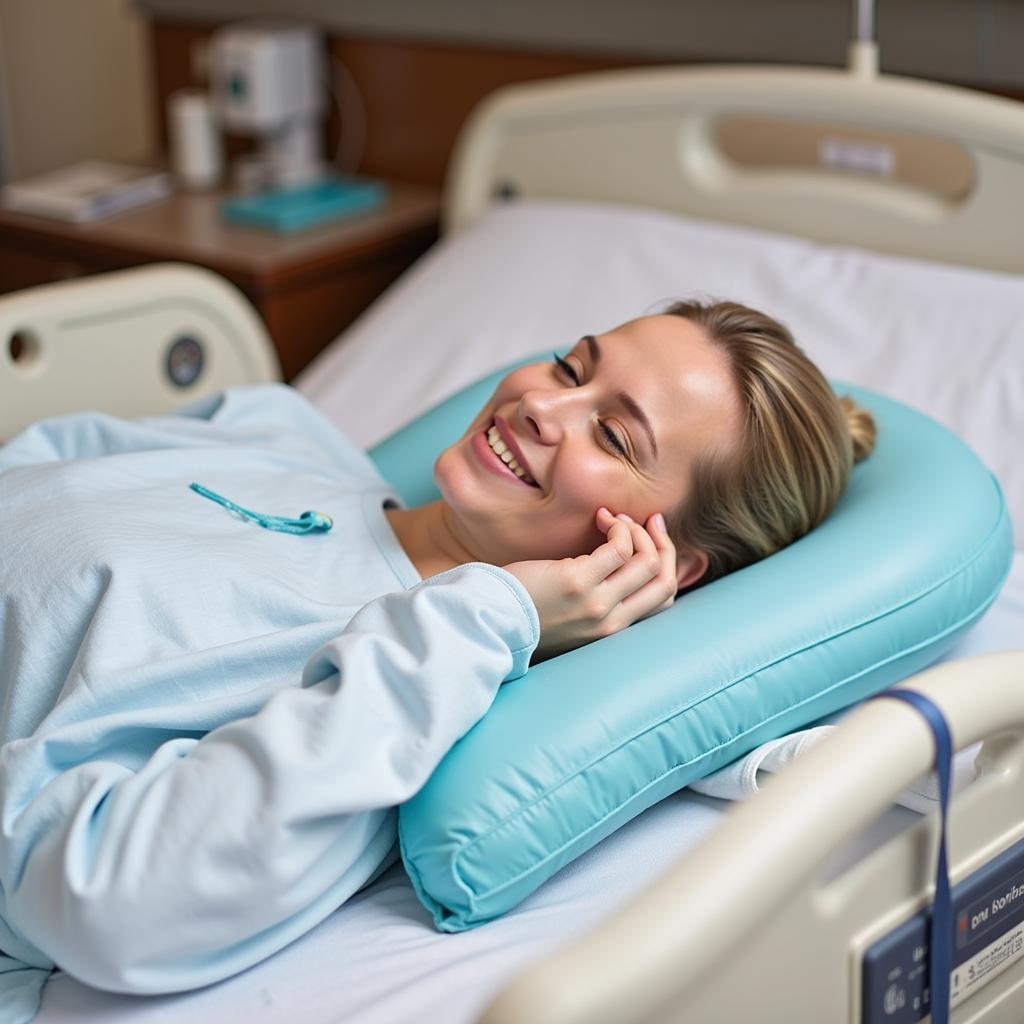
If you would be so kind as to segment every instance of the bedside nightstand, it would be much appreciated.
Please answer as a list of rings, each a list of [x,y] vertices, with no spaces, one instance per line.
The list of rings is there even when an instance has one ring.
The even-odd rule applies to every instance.
[[[217,209],[222,193],[181,193],[122,214],[78,226],[0,209],[0,292],[152,262],[180,261],[201,265],[222,275],[240,288],[260,313],[277,348],[285,380],[291,379],[437,239],[440,193],[421,186],[389,183],[389,202],[379,210],[290,236],[238,227],[222,222]]]

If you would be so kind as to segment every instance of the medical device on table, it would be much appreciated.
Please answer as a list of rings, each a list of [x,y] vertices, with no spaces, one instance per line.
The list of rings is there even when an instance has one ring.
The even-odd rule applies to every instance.
[[[264,170],[266,185],[286,188],[304,186],[318,181],[324,173],[320,132],[325,106],[322,84],[325,73],[322,35],[311,25],[239,24],[219,28],[210,39],[209,64],[212,103],[222,125],[228,131],[256,137],[259,145],[258,160]]]
[[[386,200],[386,188],[379,182],[340,176],[323,157],[321,139],[326,96],[336,81],[325,58],[323,36],[313,25],[259,21],[232,23],[213,32],[207,54],[212,103],[217,119],[226,131],[258,139],[258,153],[242,158],[247,183],[245,193],[222,201],[221,212],[228,220],[243,225],[293,231],[377,207]]]

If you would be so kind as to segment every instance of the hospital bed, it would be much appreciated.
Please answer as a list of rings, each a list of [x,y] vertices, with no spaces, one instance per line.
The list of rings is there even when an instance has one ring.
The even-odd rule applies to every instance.
[[[763,308],[786,322],[830,377],[864,384],[916,406],[957,430],[1000,477],[1020,537],[1024,536],[1024,483],[1018,452],[1024,429],[1024,251],[1024,106],[925,83],[806,69],[715,68],[617,72],[517,87],[486,101],[463,133],[447,191],[447,237],[297,380],[297,387],[356,440],[368,446],[461,386],[514,359],[558,347],[692,293],[732,298]],[[437,934],[398,864],[306,936],[258,967],[200,992],[146,999],[96,992],[60,974],[46,986],[39,1024],[260,1021],[669,1021],[866,1022],[922,1019],[905,980],[865,986],[864,954],[929,906],[938,818],[893,805],[898,794],[928,772],[933,756],[930,735],[912,711],[892,701],[868,703],[744,804],[683,791],[651,808],[563,870],[504,918],[461,934]],[[1,437],[36,417],[98,403],[127,415],[166,409],[204,388],[271,379],[275,373],[265,332],[237,294],[205,271],[169,265],[40,289],[0,300],[0,339],[19,331],[19,360],[0,352]],[[944,707],[959,747],[983,741],[975,779],[954,801],[950,816],[951,880],[981,882],[992,865],[1024,881],[1024,696],[1024,551],[1017,550],[1007,584],[986,617],[933,670],[914,681]],[[1024,943],[1015,924],[978,978],[955,987],[953,1021],[1017,1024],[1024,1019]]]

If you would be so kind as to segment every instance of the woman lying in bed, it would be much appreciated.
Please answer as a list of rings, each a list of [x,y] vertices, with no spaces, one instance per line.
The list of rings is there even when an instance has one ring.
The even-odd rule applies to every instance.
[[[296,393],[281,387],[231,390],[168,417],[128,422],[90,413],[39,423],[0,449],[0,498],[5,532],[0,561],[0,1020],[30,1020],[47,973],[55,965],[98,987],[145,994],[196,988],[247,968],[309,930],[395,859],[396,807],[419,789],[450,746],[486,712],[501,682],[523,675],[530,662],[580,646],[669,606],[676,594],[772,553],[813,528],[834,507],[856,460],[874,444],[871,417],[835,395],[780,324],[739,305],[685,303],[578,342],[566,355],[510,373],[461,439],[441,454],[434,468],[442,500],[403,510],[372,464]],[[315,508],[333,518],[331,530],[303,535],[258,527],[188,488],[194,480],[260,513]]]

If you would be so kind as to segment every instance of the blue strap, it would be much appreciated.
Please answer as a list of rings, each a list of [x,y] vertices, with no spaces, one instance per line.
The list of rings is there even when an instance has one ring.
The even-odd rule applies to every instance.
[[[948,1024],[954,924],[952,912],[947,855],[947,819],[953,750],[951,732],[944,716],[935,703],[922,694],[902,687],[883,692],[878,696],[903,700],[921,713],[932,730],[936,748],[936,763],[939,776],[939,789],[941,814],[939,851],[933,905],[931,913],[929,999],[932,1024]]]
[[[279,532],[293,534],[303,534],[329,531],[334,523],[329,515],[314,511],[304,511],[298,519],[261,514],[246,509],[193,481],[190,485],[191,490],[217,503],[248,520],[253,521],[265,528]]]

